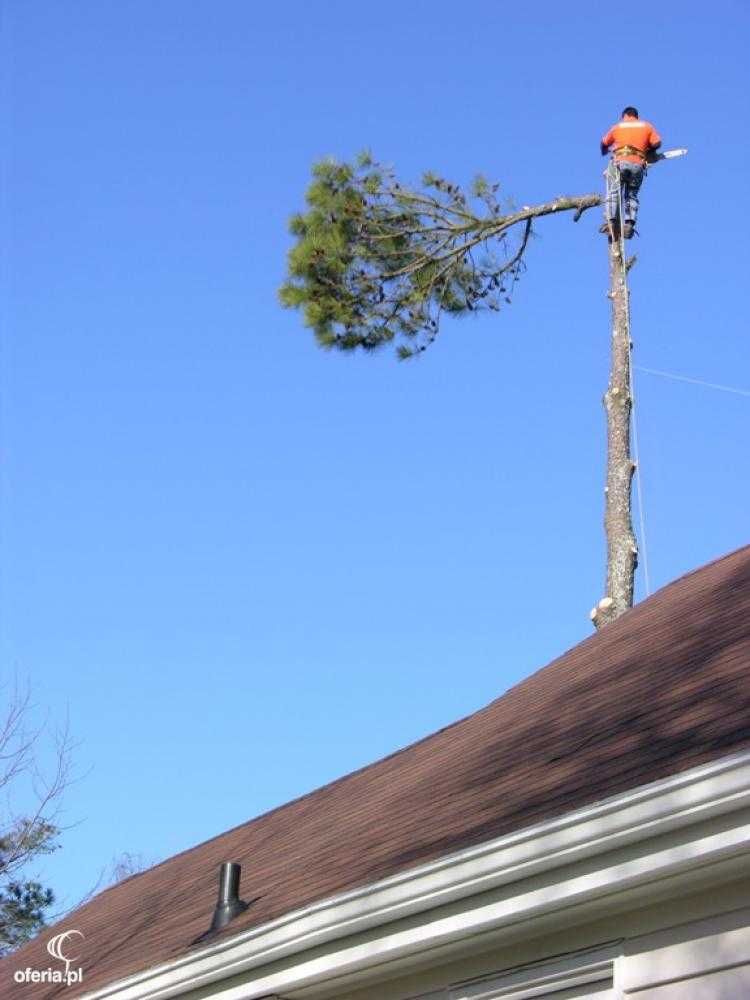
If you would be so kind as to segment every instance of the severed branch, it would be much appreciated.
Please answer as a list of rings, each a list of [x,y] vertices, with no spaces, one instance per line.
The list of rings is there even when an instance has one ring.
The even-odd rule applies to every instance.
[[[424,174],[420,191],[405,187],[389,169],[365,154],[354,165],[326,161],[314,166],[314,181],[307,193],[308,211],[292,218],[291,229],[298,241],[289,254],[289,277],[279,292],[283,305],[302,309],[321,346],[346,350],[373,350],[395,339],[399,358],[407,358],[426,349],[436,339],[442,315],[500,309],[511,302],[511,295],[525,267],[525,256],[536,218],[572,211],[577,221],[585,210],[601,203],[600,195],[561,196],[538,205],[519,208],[498,201],[498,186],[478,177],[468,191],[434,174]]]

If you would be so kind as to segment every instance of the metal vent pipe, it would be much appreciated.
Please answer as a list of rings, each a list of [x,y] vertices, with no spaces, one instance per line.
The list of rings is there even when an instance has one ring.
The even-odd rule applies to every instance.
[[[218,899],[214,912],[210,930],[215,931],[219,930],[225,926],[240,913],[244,911],[248,905],[239,898],[239,891],[241,871],[241,865],[235,862],[225,862],[220,865]]]

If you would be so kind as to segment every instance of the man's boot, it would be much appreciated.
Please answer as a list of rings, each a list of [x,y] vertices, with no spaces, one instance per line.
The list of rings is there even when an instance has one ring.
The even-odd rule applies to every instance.
[[[635,223],[629,220],[624,223],[623,234],[625,239],[630,239],[633,237],[635,229]]]
[[[617,220],[605,221],[599,229],[599,232],[608,236],[612,239],[617,239],[619,234]]]

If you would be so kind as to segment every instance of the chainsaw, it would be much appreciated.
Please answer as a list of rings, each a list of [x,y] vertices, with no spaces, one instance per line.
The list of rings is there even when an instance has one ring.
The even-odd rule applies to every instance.
[[[683,156],[689,151],[685,148],[680,148],[676,149],[673,149],[662,152],[655,150],[649,150],[646,156],[646,160],[647,164],[651,165],[662,160],[675,158]]]

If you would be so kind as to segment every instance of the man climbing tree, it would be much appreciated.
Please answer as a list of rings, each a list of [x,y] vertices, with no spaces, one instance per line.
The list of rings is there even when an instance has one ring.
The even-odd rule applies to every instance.
[[[431,172],[424,175],[421,189],[410,188],[397,181],[393,172],[363,153],[354,165],[327,160],[313,166],[313,182],[307,192],[307,211],[292,217],[289,228],[297,240],[289,254],[288,278],[279,291],[282,305],[303,310],[304,319],[323,348],[372,351],[392,341],[401,360],[422,352],[436,339],[444,313],[459,315],[488,309],[499,312],[510,301],[515,286],[525,269],[525,254],[536,219],[569,211],[576,222],[587,209],[603,203],[600,194],[559,197],[551,201],[519,209],[498,200],[498,186],[479,176],[468,192]],[[637,552],[631,525],[631,483],[634,466],[630,456],[630,340],[626,275],[632,261],[624,261],[621,242],[609,242],[612,319],[612,367],[605,402],[608,431],[606,506],[607,566],[605,595],[590,615],[597,628],[615,619],[632,605]]]
[[[599,231],[609,235],[611,240],[620,239],[619,227],[622,223],[622,235],[629,240],[634,234],[639,204],[638,194],[647,170],[647,164],[661,144],[661,137],[650,122],[641,121],[636,108],[629,106],[624,109],[621,120],[609,129],[602,139],[600,146],[602,155],[607,155],[613,146],[614,173],[608,175],[607,194],[605,206],[605,222]],[[619,219],[621,207],[624,219]]]

